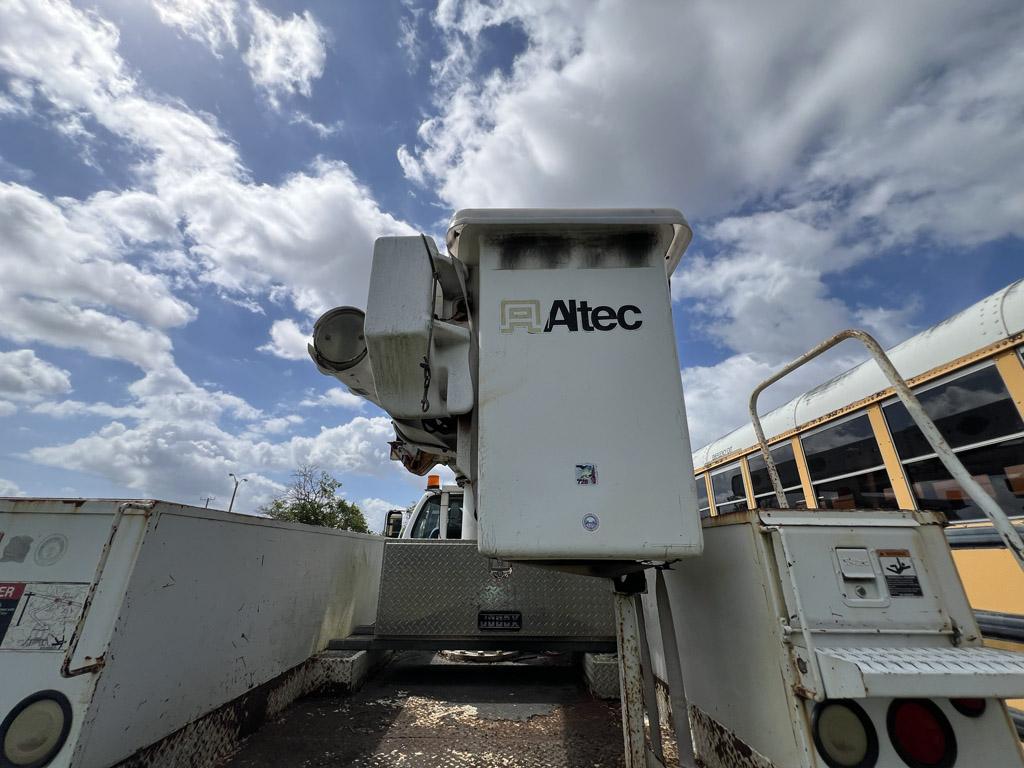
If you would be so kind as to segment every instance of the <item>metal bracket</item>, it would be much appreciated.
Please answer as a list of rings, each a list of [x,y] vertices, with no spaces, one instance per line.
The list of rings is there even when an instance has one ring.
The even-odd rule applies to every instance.
[[[156,501],[145,502],[125,502],[119,505],[113,518],[107,540],[103,547],[94,577],[83,605],[83,610],[77,622],[60,668],[61,677],[68,678],[91,672],[99,671],[106,662],[102,655],[90,663],[73,669],[70,666],[86,623],[87,617],[102,578],[114,539],[126,510],[133,509],[149,512],[154,508]]]
[[[1005,512],[971,475],[946,441],[881,346],[872,336],[863,330],[847,329],[827,339],[781,369],[755,388],[750,397],[749,410],[756,437],[780,508],[789,508],[775,462],[771,456],[757,409],[757,401],[761,392],[793,371],[846,339],[856,339],[865,345],[919,429],[950,475],[987,516],[1008,550],[1012,553],[1020,568],[1024,571],[1024,540],[1010,522]]]

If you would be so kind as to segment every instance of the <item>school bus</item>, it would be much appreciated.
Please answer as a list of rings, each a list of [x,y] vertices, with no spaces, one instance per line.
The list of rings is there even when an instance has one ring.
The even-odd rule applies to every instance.
[[[918,509],[944,512],[950,523],[946,530],[961,579],[989,646],[1024,651],[1024,575],[983,514],[948,474],[873,361],[868,361],[797,397],[763,417],[762,422],[790,507],[810,509]],[[1024,282],[1018,281],[888,351],[889,355],[957,455],[979,483],[1024,531]],[[693,457],[702,516],[709,517],[745,509],[776,506],[775,496],[750,423],[696,451]],[[1019,733],[1024,737],[1024,700],[1010,702]]]

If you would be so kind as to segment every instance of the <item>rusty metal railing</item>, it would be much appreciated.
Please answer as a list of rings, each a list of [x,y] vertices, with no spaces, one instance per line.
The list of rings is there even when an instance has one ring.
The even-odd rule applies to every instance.
[[[816,346],[778,371],[755,388],[750,396],[749,409],[752,423],[774,492],[780,508],[787,509],[788,504],[778,472],[767,443],[757,409],[758,398],[764,390],[796,369],[847,339],[856,339],[864,344],[894,389],[897,395],[935,453],[952,477],[989,519],[1005,545],[1015,558],[1020,568],[1024,571],[1024,543],[1019,532],[1010,522],[1005,512],[971,475],[937,428],[879,343],[866,331],[855,329],[849,329],[840,332]]]

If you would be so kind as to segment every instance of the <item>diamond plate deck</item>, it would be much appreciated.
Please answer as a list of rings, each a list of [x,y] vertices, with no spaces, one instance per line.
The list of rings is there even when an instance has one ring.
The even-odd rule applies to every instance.
[[[1024,695],[1024,654],[989,648],[835,647],[817,650],[826,694],[831,698],[856,698],[905,695],[912,678],[912,689],[916,695],[932,697],[985,697],[1012,698]]]
[[[310,697],[292,706],[278,722],[265,725],[222,768],[281,768],[285,766],[375,768],[493,767],[518,768],[617,768],[624,765],[622,732],[618,706],[592,698],[579,683],[579,669],[563,656],[536,656],[516,662],[487,665],[451,662],[425,652],[404,652],[352,697]]]
[[[451,637],[508,637],[614,638],[615,630],[610,580],[566,573],[547,568],[519,563],[505,565],[511,573],[492,572],[490,559],[479,554],[475,542],[411,541],[388,541],[385,547],[375,635],[383,636]],[[483,610],[522,612],[522,629],[518,631],[480,631],[477,626],[478,612]]]

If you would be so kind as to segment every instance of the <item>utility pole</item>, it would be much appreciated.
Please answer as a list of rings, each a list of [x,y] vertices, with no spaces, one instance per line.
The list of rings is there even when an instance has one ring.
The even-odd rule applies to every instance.
[[[234,487],[229,505],[228,512],[231,512],[233,508],[233,504],[240,484],[248,481],[248,478],[239,478],[233,473],[229,473],[229,476],[234,479]]]
[[[209,505],[211,501],[216,499],[216,497],[209,496],[205,498],[205,502],[204,507],[209,509]]]

